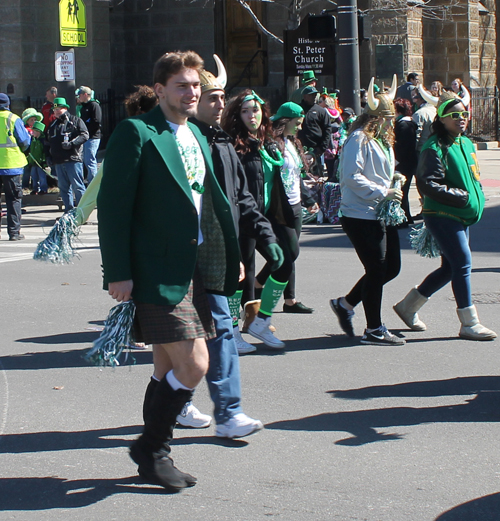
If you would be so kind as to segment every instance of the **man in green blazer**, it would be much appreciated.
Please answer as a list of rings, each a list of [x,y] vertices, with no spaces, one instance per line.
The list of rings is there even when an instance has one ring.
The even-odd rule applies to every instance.
[[[207,371],[208,365],[207,339],[213,337],[213,325],[205,291],[231,296],[237,289],[239,273],[239,248],[229,203],[214,175],[211,155],[206,140],[195,126],[187,122],[187,118],[195,115],[201,91],[199,75],[204,62],[195,52],[165,53],[154,66],[154,88],[160,104],[149,113],[123,121],[118,126],[108,142],[102,181],[97,202],[99,216],[99,232],[105,287],[113,298],[120,302],[133,299],[136,306],[135,339],[153,344],[154,373],[144,400],[144,432],[131,446],[130,455],[139,466],[138,473],[148,481],[176,490],[195,485],[196,478],[177,469],[169,455],[176,418]]]

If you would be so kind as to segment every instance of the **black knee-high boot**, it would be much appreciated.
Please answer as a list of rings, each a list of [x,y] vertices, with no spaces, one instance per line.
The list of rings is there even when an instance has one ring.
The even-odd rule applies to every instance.
[[[153,396],[159,381],[152,377],[151,377],[150,381],[146,390],[143,406],[143,420],[146,424],[146,418],[148,417],[152,402]]]
[[[145,479],[153,483],[159,484],[169,489],[177,490],[195,485],[196,478],[177,469],[169,455],[171,451],[170,447],[177,416],[185,405],[192,397],[192,391],[182,390],[174,391],[165,377],[155,386],[149,407],[143,409],[146,415],[144,431],[140,438],[133,443],[130,449],[130,457],[139,465],[139,474]]]

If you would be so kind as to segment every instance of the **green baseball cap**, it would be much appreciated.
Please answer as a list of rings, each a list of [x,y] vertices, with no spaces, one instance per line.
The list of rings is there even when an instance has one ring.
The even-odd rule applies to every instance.
[[[293,102],[286,102],[280,106],[276,114],[270,118],[272,122],[278,120],[281,118],[295,118],[304,116],[304,112],[303,108],[299,105]]]

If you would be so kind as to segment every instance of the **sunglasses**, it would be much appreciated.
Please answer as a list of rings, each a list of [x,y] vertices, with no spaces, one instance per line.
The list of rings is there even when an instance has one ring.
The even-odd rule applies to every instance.
[[[465,119],[469,119],[470,113],[469,111],[461,111],[459,112],[451,112],[443,115],[442,117],[446,117],[450,116],[452,120],[459,120],[460,118]]]

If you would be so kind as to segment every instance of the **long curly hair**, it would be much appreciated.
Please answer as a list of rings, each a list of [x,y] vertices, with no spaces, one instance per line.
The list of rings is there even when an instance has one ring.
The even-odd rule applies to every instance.
[[[286,124],[293,119],[292,118],[282,117],[272,123],[273,139],[276,143],[282,155],[284,155],[285,150],[284,131]],[[303,165],[304,170],[307,171],[309,170],[308,162],[307,162],[302,144],[300,140],[295,136],[289,135],[291,136],[286,136],[292,143],[295,147],[298,152]]]
[[[222,116],[221,126],[232,138],[235,149],[238,153],[245,154],[251,151],[251,139],[257,139],[262,148],[265,142],[272,139],[272,124],[270,118],[270,110],[267,102],[261,106],[262,114],[262,121],[256,135],[251,135],[242,120],[240,114],[244,98],[253,92],[249,89],[245,89],[236,96],[230,99],[227,104]]]
[[[370,140],[379,137],[380,129],[380,125],[377,118],[379,117],[364,113],[353,122],[349,130],[349,136],[356,130],[361,128],[368,138]],[[387,129],[383,136],[380,136],[387,145],[392,147],[394,145],[395,137],[393,128],[391,127]]]

